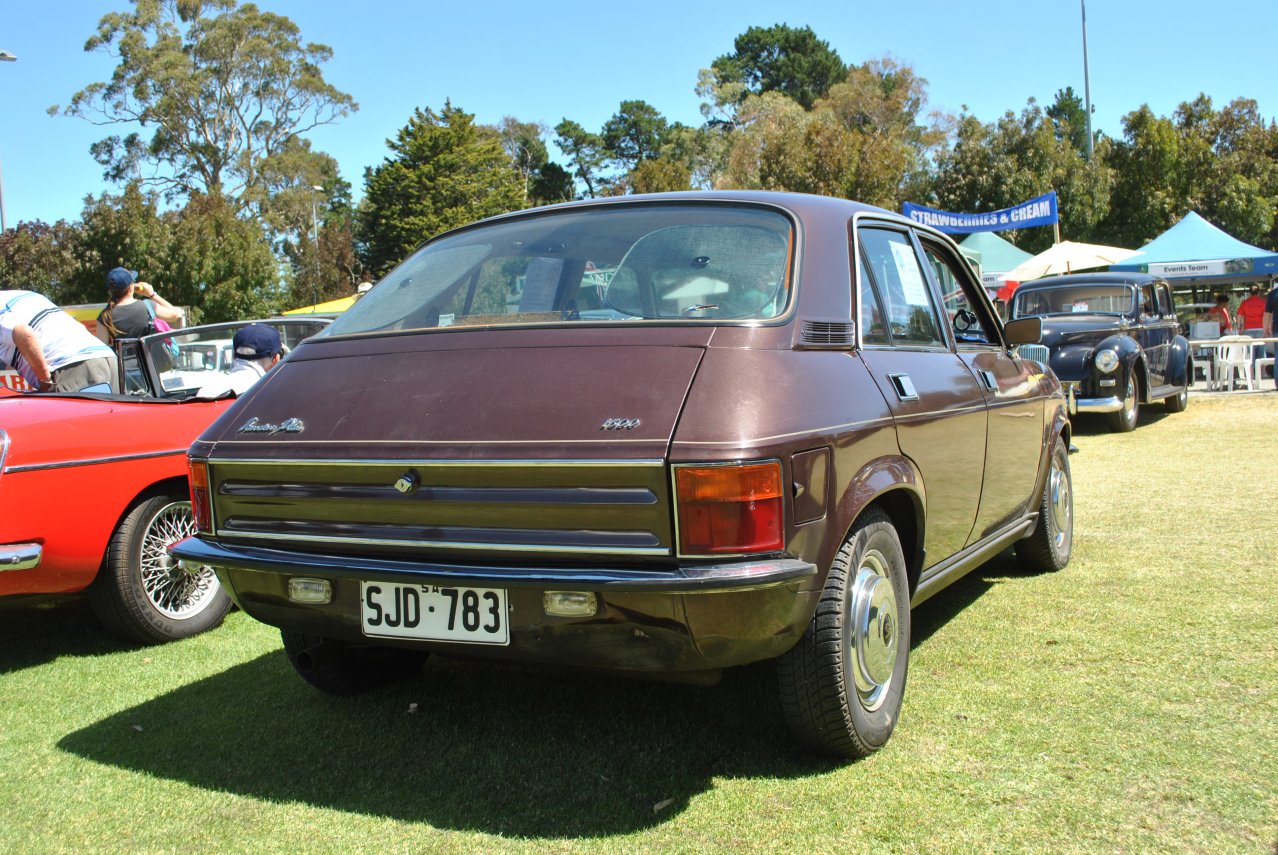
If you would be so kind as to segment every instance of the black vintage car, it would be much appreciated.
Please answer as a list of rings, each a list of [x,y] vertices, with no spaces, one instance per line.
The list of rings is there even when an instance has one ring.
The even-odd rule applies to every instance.
[[[1017,289],[1010,307],[1010,318],[1040,317],[1043,321],[1043,344],[1048,348],[1050,365],[1067,391],[1071,413],[1104,413],[1112,430],[1125,433],[1137,427],[1140,405],[1161,400],[1169,412],[1181,412],[1187,407],[1189,386],[1193,381],[1192,358],[1187,340],[1181,334],[1170,288],[1165,280],[1143,273],[1096,273],[1060,276],[1024,283]]]

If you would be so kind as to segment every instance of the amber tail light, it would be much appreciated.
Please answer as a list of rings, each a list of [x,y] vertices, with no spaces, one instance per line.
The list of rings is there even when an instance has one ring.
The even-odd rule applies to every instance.
[[[196,530],[205,533],[212,533],[212,520],[208,473],[208,465],[206,461],[191,459],[189,463],[189,476],[191,504]]]
[[[679,527],[680,552],[685,555],[728,554],[777,551],[783,548],[784,511],[781,464],[777,461],[735,465],[678,466],[674,468]]]

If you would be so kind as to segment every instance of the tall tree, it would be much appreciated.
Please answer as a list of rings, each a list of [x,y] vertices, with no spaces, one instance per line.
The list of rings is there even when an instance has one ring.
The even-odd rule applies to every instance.
[[[502,145],[512,163],[523,179],[524,195],[524,202],[526,206],[531,194],[533,182],[540,170],[548,161],[548,149],[542,137],[548,130],[544,124],[536,122],[522,122],[510,116],[504,116],[498,127]]]
[[[1082,99],[1074,91],[1071,86],[1057,91],[1054,103],[1045,110],[1046,115],[1052,120],[1058,139],[1068,140],[1080,155],[1086,155],[1088,148],[1087,143],[1088,125],[1086,112]]]
[[[1095,161],[1089,163],[1067,135],[1058,134],[1059,128],[1032,98],[1019,114],[1008,111],[997,121],[986,124],[967,114],[959,118],[953,146],[938,156],[932,201],[949,211],[984,212],[1009,207],[1054,189],[1058,195],[1061,234],[1066,240],[1110,242],[1100,224],[1109,211],[1112,171],[1106,163],[1108,139],[1099,139]],[[1035,228],[1022,233],[1012,232],[1004,234],[1024,249],[1038,252],[1051,244],[1053,236],[1051,229]]]
[[[642,100],[623,100],[617,112],[605,122],[600,135],[605,151],[626,170],[632,169],[645,159],[657,156],[669,130],[669,123],[656,108]]]
[[[49,112],[84,118],[97,124],[142,130],[104,138],[91,148],[110,181],[143,183],[174,199],[197,193],[210,197],[227,196],[238,210],[264,201],[263,163],[285,151],[292,140],[318,126],[334,122],[358,107],[351,97],[325,82],[320,66],[331,58],[332,50],[324,45],[302,43],[297,26],[289,19],[234,0],[133,0],[133,11],[105,15],[84,50],[105,52],[119,60],[110,81],[93,83],[74,95],[66,109],[51,108]]]
[[[603,141],[599,135],[588,131],[577,122],[565,118],[555,126],[556,144],[568,159],[570,172],[575,180],[580,181],[588,197],[594,198],[599,192],[604,179],[602,172],[608,158]]]
[[[922,115],[926,99],[926,81],[916,76],[910,67],[884,57],[854,69],[808,112],[797,102],[775,91],[748,97],[741,107],[731,155],[720,185],[798,191],[852,198],[890,208],[898,207],[910,188],[923,181],[934,153],[944,141],[944,117]]]
[[[362,261],[370,271],[380,275],[425,240],[441,232],[481,218],[522,208],[524,192],[521,177],[503,148],[501,137],[495,129],[474,124],[474,116],[447,102],[440,112],[419,108],[389,144],[393,155],[365,174],[365,192],[359,230]]]
[[[742,102],[746,95],[773,91],[781,93],[808,109],[836,83],[843,80],[848,70],[836,51],[825,41],[818,38],[810,27],[794,28],[781,23],[767,28],[752,26],[734,40],[734,52],[718,57],[712,64],[713,82],[709,82],[707,91],[716,92],[725,101]]]

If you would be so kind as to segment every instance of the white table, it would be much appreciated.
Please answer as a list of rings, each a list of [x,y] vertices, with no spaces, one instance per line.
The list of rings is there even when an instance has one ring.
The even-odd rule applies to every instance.
[[[1249,346],[1253,388],[1259,388],[1261,379],[1259,369],[1261,365],[1267,364],[1273,367],[1273,359],[1267,356],[1266,345],[1273,344],[1278,345],[1278,337],[1271,337],[1247,338],[1246,342],[1236,339],[1197,339],[1189,340],[1191,351],[1196,353],[1201,349],[1212,349],[1211,362],[1208,372],[1208,391],[1217,389],[1215,374],[1215,367],[1219,357],[1219,349],[1237,344]]]

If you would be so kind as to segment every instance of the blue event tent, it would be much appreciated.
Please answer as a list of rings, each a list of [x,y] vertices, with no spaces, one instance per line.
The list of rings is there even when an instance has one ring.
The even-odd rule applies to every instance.
[[[1165,277],[1175,284],[1193,286],[1258,281],[1278,278],[1278,253],[1253,246],[1235,238],[1192,211],[1179,222],[1140,249],[1143,254],[1135,257],[1129,262],[1110,266],[1108,270],[1146,272]]]

